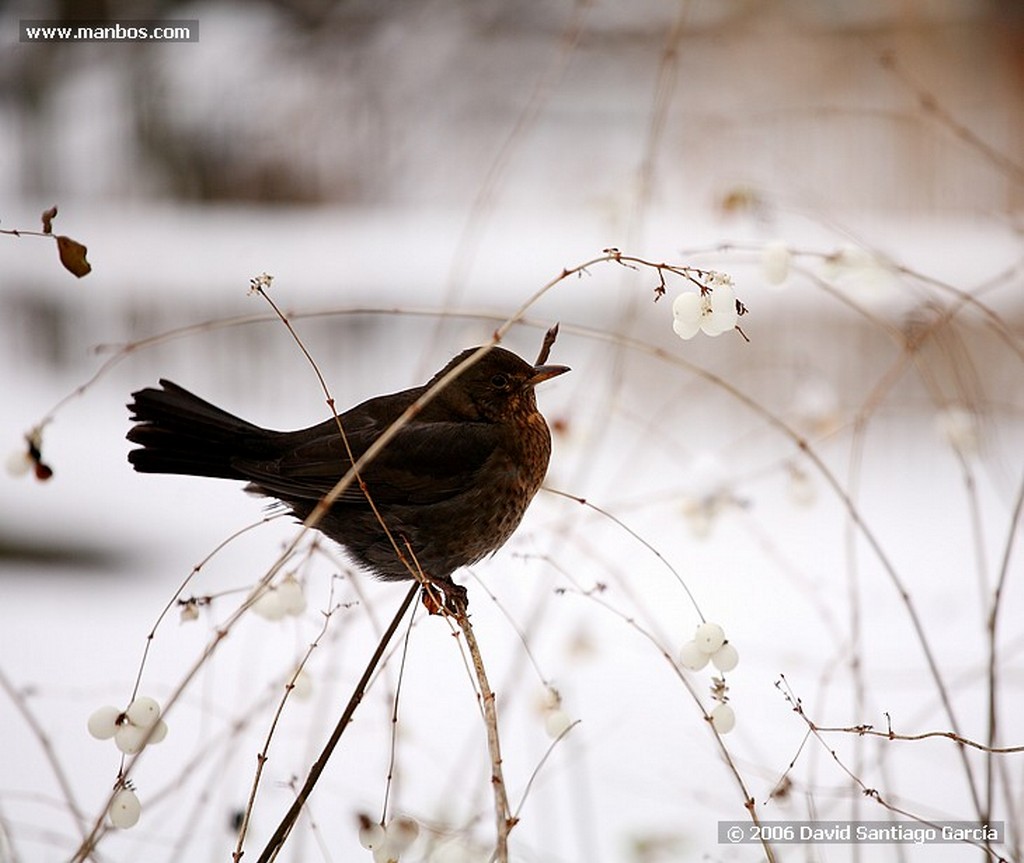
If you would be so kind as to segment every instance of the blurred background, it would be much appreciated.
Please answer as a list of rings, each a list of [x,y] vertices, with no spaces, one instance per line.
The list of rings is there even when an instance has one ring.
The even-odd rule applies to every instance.
[[[532,359],[548,326],[562,322],[552,359],[574,368],[538,394],[556,436],[549,485],[589,501],[618,519],[542,492],[512,543],[465,578],[502,712],[510,797],[525,798],[512,859],[535,861],[761,860],[760,847],[718,845],[717,821],[746,819],[745,793],[764,818],[895,818],[863,788],[917,818],[1006,821],[1005,858],[1021,860],[1021,756],[960,752],[951,741],[895,742],[833,732],[834,761],[774,686],[782,673],[820,725],[956,732],[987,745],[1020,745],[1023,642],[1019,511],[1024,453],[1022,209],[1024,202],[1024,6],[1011,0],[504,2],[498,0],[10,3],[0,4],[0,230],[40,230],[39,213],[57,203],[54,229],[87,245],[93,272],[79,280],[61,268],[50,239],[0,233],[0,440],[12,455],[0,483],[0,719],[7,741],[0,765],[0,861],[66,860],[101,811],[118,771],[117,751],[84,732],[94,707],[127,704],[150,629],[180,583],[223,539],[264,515],[263,505],[223,482],[133,475],[125,461],[128,393],[165,376],[267,427],[298,428],[328,415],[315,374],[248,281],[265,271],[341,407],[421,382],[463,347],[481,342],[546,283],[613,248],[648,260],[728,272],[747,311],[738,333],[683,342],[672,331],[671,301],[694,284],[672,276],[657,303],[658,272],[604,261],[556,285],[528,309],[503,344]],[[244,617],[166,717],[172,734],[133,771],[144,814],[137,828],[103,837],[101,859],[227,859],[277,696],[334,605],[341,603],[308,667],[313,697],[289,703],[254,813],[248,857],[275,827],[402,591],[353,574],[333,551],[297,567],[309,610],[283,622]],[[442,620],[417,618],[404,671],[392,810],[418,819],[422,836],[402,860],[488,860],[492,821],[482,729],[463,664]],[[399,657],[392,656],[283,860],[360,860],[354,815],[382,808]],[[245,535],[202,567],[184,594],[216,597],[194,622],[162,621],[142,674],[142,690],[164,701],[295,530],[279,519]],[[741,663],[727,678],[738,726],[725,740],[747,790],[741,792],[700,712],[669,664],[700,619],[678,579],[739,650]],[[199,21],[198,43],[22,43],[19,20]],[[42,457],[55,473],[46,483],[18,474],[25,434],[44,419]],[[956,846],[870,848],[879,859],[958,860],[975,851]],[[544,759],[553,687],[578,726]],[[779,859],[859,859],[855,846],[779,846]],[[707,710],[711,672],[689,674]]]

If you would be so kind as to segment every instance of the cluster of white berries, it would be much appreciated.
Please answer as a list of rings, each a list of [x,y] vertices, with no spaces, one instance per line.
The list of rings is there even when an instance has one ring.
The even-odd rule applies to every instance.
[[[358,837],[361,845],[372,852],[374,863],[398,863],[400,857],[413,843],[419,835],[419,825],[414,819],[407,817],[400,817],[393,820],[385,826],[371,820],[368,816],[360,814]]]
[[[272,621],[280,620],[286,616],[299,616],[306,610],[307,604],[302,586],[294,576],[289,574],[279,584],[269,586],[263,589],[252,605],[253,612],[266,619]]]
[[[109,705],[99,708],[91,714],[87,722],[88,731],[94,738],[102,740],[113,738],[116,746],[123,753],[129,755],[138,754],[147,743],[159,743],[166,737],[168,728],[161,716],[161,708],[156,700],[148,696],[137,696],[125,711]],[[141,814],[141,804],[133,789],[123,784],[113,796],[108,811],[111,822],[118,829],[128,829],[137,823]]]
[[[710,336],[716,336],[736,327],[740,311],[731,277],[723,273],[709,271],[699,292],[688,291],[679,295],[673,303],[673,329],[680,338],[688,341],[700,331]]]
[[[710,663],[717,669],[723,673],[731,671],[737,666],[739,659],[738,653],[734,646],[726,640],[723,628],[718,623],[704,622],[697,627],[694,638],[682,646],[679,656],[680,665],[690,670],[699,671]],[[711,722],[717,732],[721,734],[729,733],[735,725],[735,715],[733,710],[726,702],[726,688],[722,679],[716,678],[713,681],[712,694],[714,699],[719,702],[710,713]]]
[[[95,738],[101,740],[113,738],[116,746],[124,754],[133,755],[139,753],[147,743],[159,743],[167,736],[167,725],[161,718],[161,708],[156,700],[147,696],[139,696],[123,711],[116,707],[108,705],[99,708],[88,718],[88,732]]]

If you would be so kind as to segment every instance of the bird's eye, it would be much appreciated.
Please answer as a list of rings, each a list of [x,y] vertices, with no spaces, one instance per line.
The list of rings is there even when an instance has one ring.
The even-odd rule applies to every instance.
[[[507,375],[502,373],[497,373],[491,377],[491,384],[497,389],[506,389],[509,384],[509,379]]]

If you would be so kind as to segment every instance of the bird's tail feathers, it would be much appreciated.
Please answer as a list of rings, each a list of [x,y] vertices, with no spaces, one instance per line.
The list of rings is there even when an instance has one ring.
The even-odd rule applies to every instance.
[[[233,466],[235,458],[259,458],[269,456],[270,432],[231,414],[202,399],[168,380],[160,379],[160,389],[148,388],[133,393],[133,400],[128,406],[135,424],[127,434],[127,439],[142,446],[130,451],[127,457],[137,472],[179,474],[234,479],[245,479]]]

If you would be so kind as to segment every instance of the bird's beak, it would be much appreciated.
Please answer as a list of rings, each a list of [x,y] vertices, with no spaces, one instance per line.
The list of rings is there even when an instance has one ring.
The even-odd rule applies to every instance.
[[[570,371],[569,367],[562,365],[540,365],[533,368],[533,373],[527,381],[527,385],[531,387],[552,378]]]

